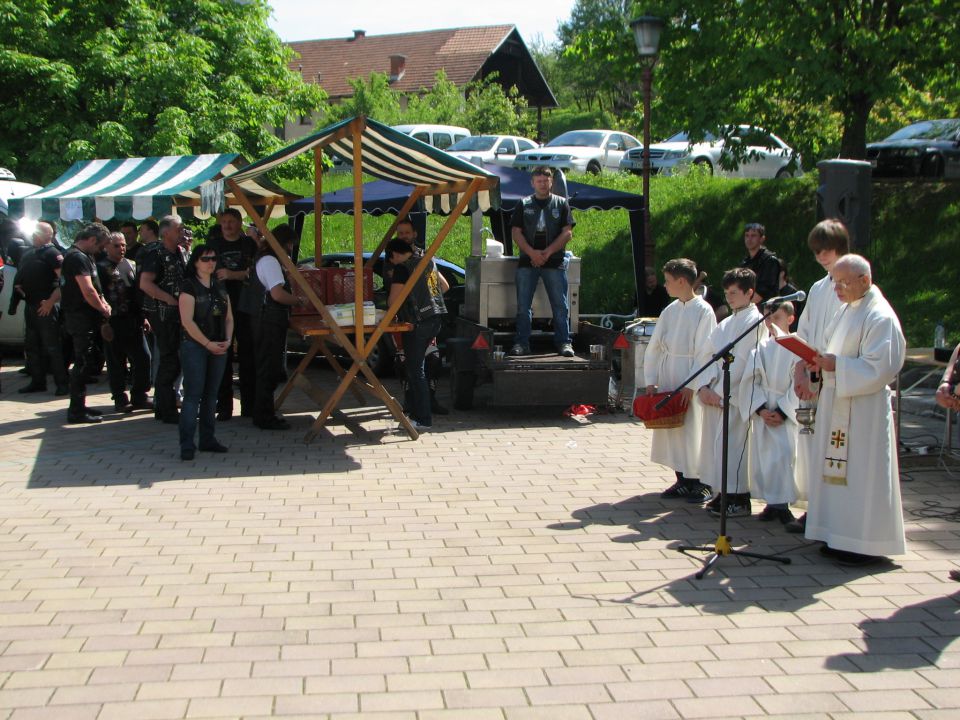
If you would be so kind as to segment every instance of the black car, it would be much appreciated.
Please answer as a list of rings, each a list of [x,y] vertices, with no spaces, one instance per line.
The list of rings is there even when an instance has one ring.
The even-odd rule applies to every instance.
[[[439,258],[434,258],[438,270],[448,282],[450,289],[443,295],[448,312],[437,340],[440,351],[444,351],[446,338],[454,334],[456,318],[465,296],[465,271],[462,267]],[[377,375],[384,375],[392,370],[394,356],[396,352],[391,335],[384,334],[368,358],[368,364]],[[387,298],[383,283],[383,259],[382,254],[373,265],[374,275],[374,303],[378,309],[387,309]],[[322,267],[354,267],[354,254],[347,252],[323,254]],[[291,333],[287,346],[294,351],[305,351],[307,347],[300,338]],[[299,259],[297,265],[302,268],[314,268],[315,264],[313,257]],[[365,263],[372,255],[367,251],[364,255]],[[333,344],[332,338],[328,343]]]
[[[880,142],[871,143],[866,146],[866,158],[872,165],[874,177],[908,177],[953,178],[960,177],[960,119],[943,119],[918,122],[902,128]]]

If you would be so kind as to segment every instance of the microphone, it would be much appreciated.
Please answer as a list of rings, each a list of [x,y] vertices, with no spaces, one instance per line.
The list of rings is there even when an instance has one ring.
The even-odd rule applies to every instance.
[[[770,300],[765,301],[761,304],[765,307],[777,306],[785,302],[803,302],[806,298],[806,292],[799,290],[791,294],[783,296],[771,298]]]

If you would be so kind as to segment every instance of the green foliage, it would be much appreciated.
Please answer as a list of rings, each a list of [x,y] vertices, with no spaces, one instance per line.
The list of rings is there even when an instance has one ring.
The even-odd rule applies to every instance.
[[[634,105],[632,97],[638,86],[639,77],[638,60],[631,35],[625,31],[630,15],[630,0],[577,0],[572,10],[570,20],[560,23],[557,33],[564,50],[558,59],[559,68],[574,93],[576,107],[592,109],[595,101],[601,110],[606,109],[618,113],[627,111]]]
[[[785,138],[811,163],[827,154],[862,159],[871,115],[879,104],[911,115],[924,114],[933,108],[958,110],[957,95],[949,102],[924,95],[932,88],[956,88],[957,44],[947,39],[956,38],[958,18],[956,0],[909,0],[902,2],[803,0],[787,4],[779,0],[665,0],[655,3],[650,13],[671,19],[664,33],[656,76],[658,101],[652,114],[670,117],[679,129],[706,130],[728,122],[760,124]]]
[[[276,149],[279,143],[270,128],[282,126],[287,118],[325,110],[325,95],[318,86],[305,83],[286,67],[293,54],[267,26],[270,9],[266,0],[235,2],[214,0],[113,0],[104,3],[87,0],[0,0],[0,92],[5,100],[0,109],[0,164],[14,168],[22,179],[45,183],[63,171],[64,159],[88,159],[99,156],[148,155],[235,151],[253,159]]]
[[[361,115],[367,116],[389,125],[400,123],[402,114],[399,96],[389,85],[389,81],[387,75],[383,73],[372,73],[366,81],[361,78],[350,79],[349,83],[353,90],[353,95],[331,109],[335,119],[339,120]]]
[[[420,94],[408,96],[407,110],[404,114],[404,121],[408,123],[421,123],[455,125],[462,125],[464,109],[464,98],[460,91],[454,83],[448,79],[444,70],[440,68],[434,76],[434,85],[430,88],[421,88]]]

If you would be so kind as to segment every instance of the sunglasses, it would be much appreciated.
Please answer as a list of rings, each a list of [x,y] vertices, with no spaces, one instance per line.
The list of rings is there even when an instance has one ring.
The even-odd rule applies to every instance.
[[[218,259],[217,258],[215,255],[205,256],[199,258],[199,261],[204,262],[214,262]]]

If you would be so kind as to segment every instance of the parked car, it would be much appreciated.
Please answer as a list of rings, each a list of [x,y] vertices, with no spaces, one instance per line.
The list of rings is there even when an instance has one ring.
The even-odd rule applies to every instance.
[[[604,169],[617,171],[622,158],[627,151],[640,146],[639,140],[626,133],[608,130],[577,130],[566,132],[546,143],[543,147],[522,152],[518,154],[513,166],[520,169],[529,170],[541,165],[566,171],[599,173]]]
[[[438,270],[445,278],[451,287],[444,295],[447,312],[438,339],[440,350],[444,353],[446,339],[455,334],[455,321],[465,297],[465,270],[460,266],[439,258],[434,258]],[[384,334],[368,358],[368,364],[377,375],[385,375],[391,371],[396,350],[391,336]],[[384,289],[383,278],[384,260],[382,254],[373,265],[374,277],[374,303],[378,309],[387,309],[387,294]],[[354,267],[354,254],[349,252],[323,254],[322,267]],[[297,352],[305,352],[309,346],[299,336],[291,332],[288,339],[288,349]],[[316,267],[313,257],[298,260],[298,268],[312,268]],[[332,337],[327,340],[329,345],[333,346],[336,340]],[[365,263],[372,256],[368,251],[364,256]]]
[[[943,119],[918,122],[900,129],[881,141],[866,145],[866,158],[872,164],[874,177],[912,177],[953,178],[960,177],[960,119]]]
[[[801,175],[800,156],[780,138],[762,129],[741,124],[728,133],[706,133],[701,141],[693,142],[688,132],[680,132],[659,143],[650,144],[650,160],[651,172],[655,174],[672,175],[694,166],[703,166],[709,173],[729,177],[752,178],[781,178]],[[642,146],[627,153],[620,165],[622,170],[638,173],[642,171]],[[744,147],[744,153],[736,169],[731,169],[728,158],[722,157],[729,152],[726,142],[736,143]]]
[[[444,150],[463,139],[471,136],[471,131],[466,128],[457,126],[422,124],[393,125],[393,129],[438,148]]]
[[[481,135],[464,138],[450,146],[446,151],[459,158],[476,164],[477,160],[483,163],[495,164],[508,167],[512,166],[518,152],[537,148],[538,144],[530,139],[516,136],[496,135]]]

